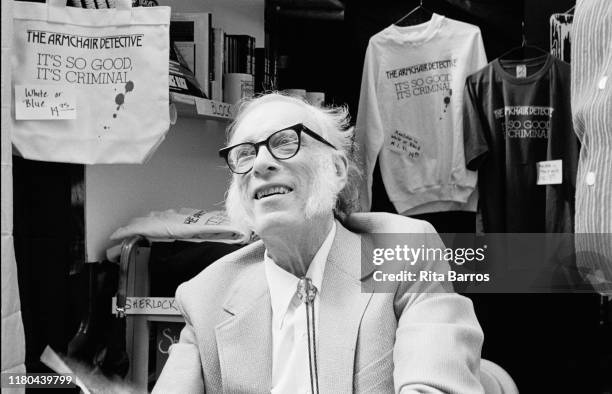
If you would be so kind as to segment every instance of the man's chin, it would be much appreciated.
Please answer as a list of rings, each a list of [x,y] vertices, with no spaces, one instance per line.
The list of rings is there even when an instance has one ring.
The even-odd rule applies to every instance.
[[[304,222],[305,218],[302,216],[297,216],[285,211],[277,211],[273,212],[263,213],[256,216],[253,222],[254,224],[255,231],[259,236],[269,233],[278,233],[289,229]]]

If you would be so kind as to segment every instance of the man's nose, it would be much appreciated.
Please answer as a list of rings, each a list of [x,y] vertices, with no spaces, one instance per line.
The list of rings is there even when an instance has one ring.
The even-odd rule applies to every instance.
[[[268,150],[266,146],[262,145],[259,149],[253,163],[253,171],[255,175],[261,176],[271,172],[277,171],[280,167],[277,159],[274,158]]]

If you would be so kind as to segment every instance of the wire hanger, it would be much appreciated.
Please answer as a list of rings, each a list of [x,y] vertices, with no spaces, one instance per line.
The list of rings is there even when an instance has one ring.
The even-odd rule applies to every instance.
[[[394,23],[394,25],[401,26],[406,26],[419,23],[419,21],[427,21],[432,17],[433,13],[424,7],[423,6],[423,0],[420,0],[419,5],[413,9],[408,13]],[[417,18],[408,18],[418,12],[420,13],[421,19]],[[414,22],[412,23],[404,24],[404,22]]]
[[[522,26],[522,39],[521,46],[515,47],[512,48],[500,56],[499,55],[499,59],[504,60],[524,60],[532,57],[536,57],[544,55],[548,55],[548,52],[536,46],[532,45],[528,45],[525,32],[525,23],[523,19],[521,26]]]
[[[576,6],[575,5],[573,6],[569,9],[562,14],[573,14],[574,11]]]

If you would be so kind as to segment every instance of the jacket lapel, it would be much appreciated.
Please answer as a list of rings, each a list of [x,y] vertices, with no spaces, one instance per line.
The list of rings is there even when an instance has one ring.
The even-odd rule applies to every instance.
[[[337,233],[326,264],[321,293],[317,353],[319,385],[321,393],[346,393],[353,392],[353,381],[355,352],[360,322],[366,307],[372,296],[371,289],[367,288],[362,289],[361,276],[361,247],[360,236],[350,232],[337,222]]]
[[[225,320],[215,327],[220,367],[224,393],[269,393],[271,388],[272,360],[272,316],[270,299],[263,261],[263,246],[260,259],[244,262],[246,266],[231,294],[226,301],[223,308],[230,316]]]

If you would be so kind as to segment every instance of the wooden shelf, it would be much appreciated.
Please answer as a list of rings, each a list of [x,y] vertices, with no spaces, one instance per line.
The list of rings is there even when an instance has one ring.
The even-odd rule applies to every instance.
[[[170,92],[170,102],[176,106],[178,117],[185,117],[215,120],[230,121],[234,119],[235,110],[234,106],[228,103],[191,96],[178,93]]]

